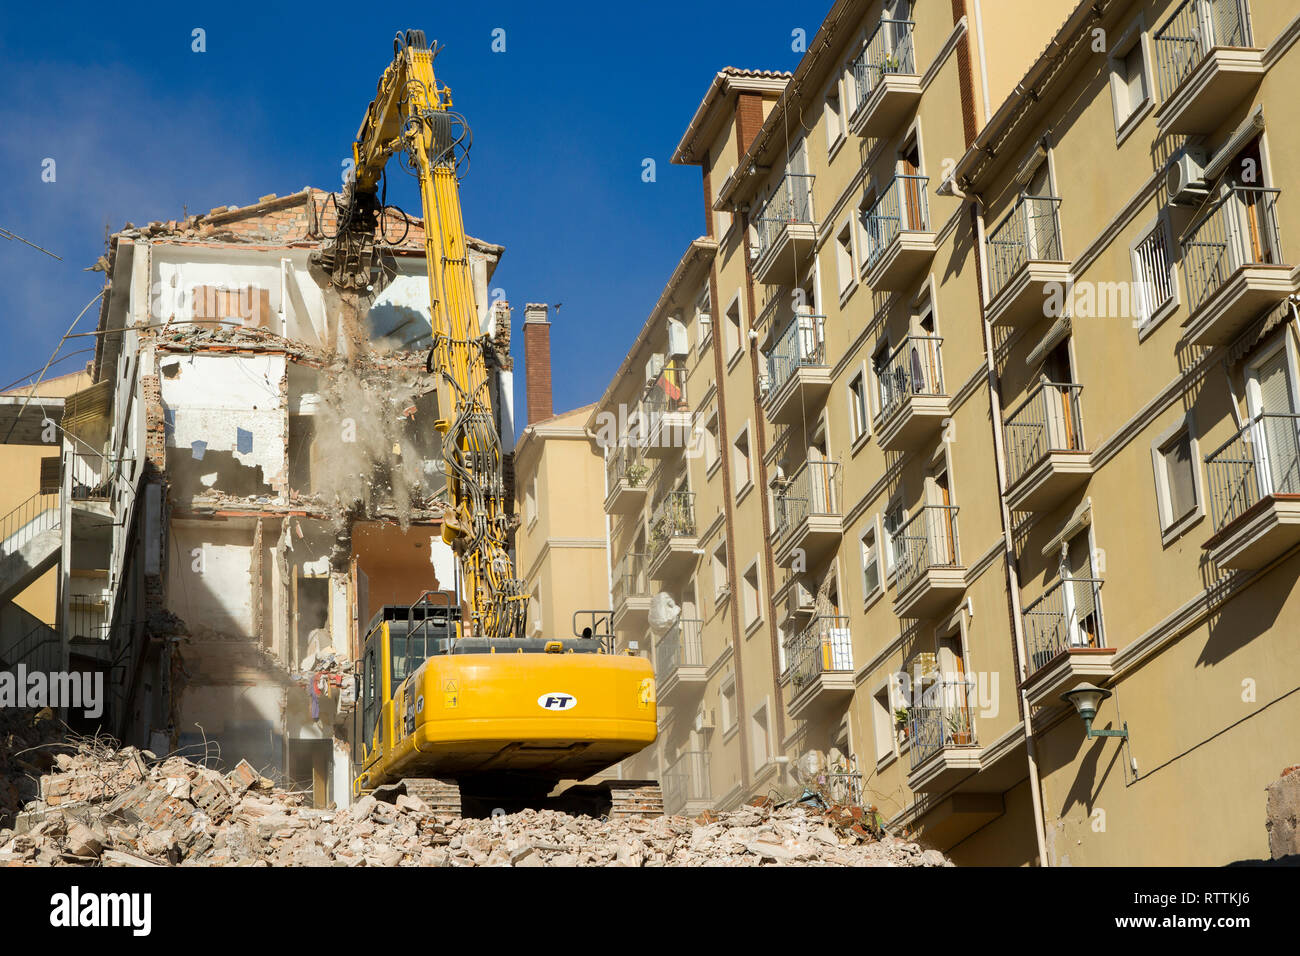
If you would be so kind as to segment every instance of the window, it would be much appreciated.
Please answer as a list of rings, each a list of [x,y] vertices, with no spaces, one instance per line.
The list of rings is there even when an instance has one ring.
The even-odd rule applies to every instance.
[[[1152,455],[1156,486],[1158,514],[1163,537],[1167,541],[1181,533],[1203,513],[1202,509],[1197,466],[1199,455],[1197,443],[1192,434],[1192,422],[1190,416],[1186,416],[1177,424],[1157,438],[1152,447]]]
[[[1125,126],[1135,116],[1148,101],[1149,91],[1143,43],[1139,24],[1135,24],[1115,45],[1109,60],[1110,82],[1116,130],[1122,135],[1126,131]]]
[[[727,546],[725,540],[714,549],[712,556],[712,574],[715,591],[715,601],[721,600],[729,587],[727,555]]]
[[[872,704],[873,725],[876,751],[876,760],[880,761],[895,755],[895,746],[897,735],[894,726],[895,722],[889,684],[885,685],[873,695]]]
[[[873,375],[876,385],[876,414],[881,415],[891,403],[888,369],[890,353],[890,346],[888,340],[882,338],[872,356],[872,367]]]
[[[851,224],[846,222],[836,237],[835,248],[839,289],[841,296],[852,286],[856,278],[854,267],[851,231]]]
[[[903,544],[899,537],[899,533],[904,523],[905,513],[901,501],[893,501],[885,513],[883,519],[884,532],[886,547],[886,553],[887,573],[892,574],[899,562],[902,552]]]
[[[1153,320],[1175,303],[1175,285],[1172,256],[1170,251],[1168,222],[1161,216],[1132,248],[1132,260],[1135,285],[1136,324],[1141,330],[1152,324]]]
[[[720,704],[722,728],[724,733],[731,730],[735,726],[737,710],[736,697],[736,689],[734,672],[729,672],[723,681],[720,692]]]
[[[756,560],[745,572],[742,579],[743,618],[746,629],[760,620],[761,610],[758,564]]]
[[[848,387],[850,436],[855,441],[865,434],[867,426],[867,411],[864,375],[861,371],[850,380]]]
[[[698,351],[702,352],[711,343],[712,335],[711,294],[707,281],[697,298],[695,305],[696,339]]]
[[[728,308],[726,315],[727,320],[726,327],[726,343],[728,360],[738,354],[741,348],[742,336],[742,325],[739,295]]]
[[[734,480],[738,495],[752,483],[752,472],[748,429],[748,425],[733,442],[733,469],[735,473]]]
[[[525,515],[527,524],[530,525],[535,522],[538,516],[536,478],[534,477],[527,483],[525,498]]]
[[[706,466],[706,470],[711,471],[720,459],[719,449],[720,431],[718,413],[715,407],[706,420],[702,437],[703,449],[703,454]]]
[[[879,565],[879,557],[876,542],[876,533],[873,526],[863,533],[860,540],[860,544],[863,567],[863,592],[864,602],[870,600],[880,588],[881,583]]]
[[[824,106],[824,114],[828,152],[833,152],[835,148],[844,137],[845,132],[838,81],[827,95]]]
[[[769,735],[767,702],[755,710],[751,718],[751,739],[753,762],[753,766],[756,771],[765,766],[771,760],[771,753]]]

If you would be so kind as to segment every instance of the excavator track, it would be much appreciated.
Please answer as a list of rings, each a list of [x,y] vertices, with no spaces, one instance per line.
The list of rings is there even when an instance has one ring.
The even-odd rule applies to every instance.
[[[647,819],[665,816],[662,792],[658,782],[646,780],[617,780],[608,782],[611,804],[609,812],[610,819]]]
[[[445,778],[404,778],[390,789],[393,794],[403,792],[424,802],[435,816],[441,819],[460,819],[462,815],[462,807],[460,786],[456,781]]]

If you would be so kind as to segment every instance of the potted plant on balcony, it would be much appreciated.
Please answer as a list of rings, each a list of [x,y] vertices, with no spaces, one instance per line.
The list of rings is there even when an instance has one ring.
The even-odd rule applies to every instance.
[[[901,731],[903,739],[910,737],[910,708],[904,707],[895,708],[894,714],[896,729]]]
[[[649,466],[642,462],[635,462],[628,465],[625,470],[624,476],[629,485],[633,487],[639,487],[644,483],[649,471]]]

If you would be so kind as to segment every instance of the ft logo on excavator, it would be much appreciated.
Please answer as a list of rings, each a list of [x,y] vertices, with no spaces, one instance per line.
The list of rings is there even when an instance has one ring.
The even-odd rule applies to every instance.
[[[561,711],[571,709],[576,705],[576,698],[571,695],[555,692],[544,694],[538,698],[538,704],[544,709]]]

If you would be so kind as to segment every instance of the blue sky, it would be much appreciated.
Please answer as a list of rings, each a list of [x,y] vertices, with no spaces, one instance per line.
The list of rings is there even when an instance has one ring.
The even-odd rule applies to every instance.
[[[102,274],[82,271],[103,251],[105,229],[252,202],[265,193],[286,194],[308,185],[337,189],[350,145],[400,28],[418,27],[447,46],[435,68],[474,130],[471,168],[462,188],[467,230],[508,250],[493,282],[511,299],[517,328],[525,301],[564,303],[553,322],[554,403],[558,411],[598,399],[689,240],[704,231],[699,169],[671,165],[670,155],[717,69],[727,65],[792,70],[792,30],[814,35],[825,7],[754,0],[743,7],[695,3],[553,5],[530,3],[383,5],[236,3],[146,9],[144,5],[10,5],[0,26],[0,177],[0,225],[64,257],[61,263],[17,242],[0,241],[5,348],[0,353],[0,387],[41,369],[66,327],[102,284]],[[388,199],[417,212],[418,198],[408,177],[393,176]],[[207,52],[192,52],[191,30],[205,30]],[[656,182],[642,182],[643,159],[656,160]],[[41,181],[44,159],[55,159],[56,182]],[[58,364],[50,374],[76,370],[86,355]],[[505,30],[505,53],[490,49],[496,28]],[[92,329],[97,312],[93,308],[77,328]],[[83,338],[66,347],[63,355],[88,346]],[[517,409],[523,419],[523,381],[519,381]]]

